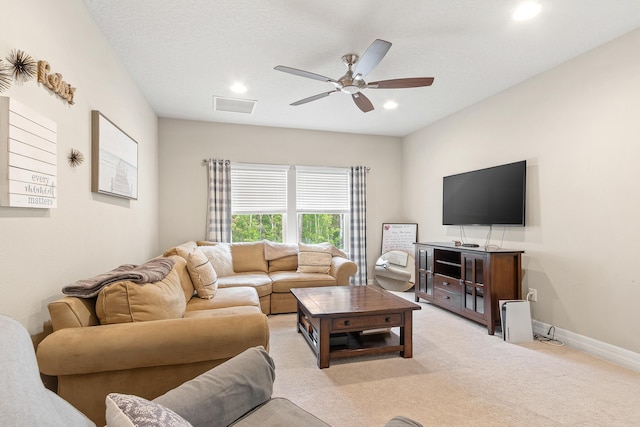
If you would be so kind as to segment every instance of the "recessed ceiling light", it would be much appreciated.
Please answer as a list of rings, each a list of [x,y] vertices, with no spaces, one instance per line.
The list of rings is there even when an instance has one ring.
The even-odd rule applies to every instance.
[[[384,105],[383,107],[386,109],[394,109],[398,107],[398,104],[394,101],[387,101]]]
[[[525,1],[518,6],[515,10],[512,15],[512,19],[516,21],[521,21],[530,19],[538,15],[541,9],[541,5],[536,1]]]
[[[240,83],[235,83],[229,88],[235,93],[243,93],[247,92],[247,88],[244,84]]]

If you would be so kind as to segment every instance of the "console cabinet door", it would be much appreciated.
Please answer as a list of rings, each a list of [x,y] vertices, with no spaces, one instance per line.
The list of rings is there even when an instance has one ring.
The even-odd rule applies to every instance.
[[[484,319],[486,315],[491,308],[490,295],[488,287],[488,273],[489,269],[487,256],[466,253],[462,255],[462,275],[461,282],[463,295],[463,310],[472,316]]]
[[[417,282],[416,291],[416,301],[418,301],[419,295],[423,297],[428,296],[433,296],[433,248],[428,247],[421,245],[416,245],[416,255],[415,257],[417,270],[416,273]]]

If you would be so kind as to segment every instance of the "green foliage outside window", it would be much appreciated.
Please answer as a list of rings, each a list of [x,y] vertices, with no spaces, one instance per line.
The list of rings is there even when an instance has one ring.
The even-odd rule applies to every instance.
[[[235,242],[246,242],[259,241],[264,239],[276,242],[283,242],[283,226],[282,222],[283,214],[246,214],[244,215],[232,215],[232,240]]]
[[[316,214],[307,213],[303,214],[299,214],[301,242],[309,244],[328,242],[339,248],[344,248],[343,218],[343,214]]]
[[[232,241],[237,242],[259,241],[264,239],[276,242],[283,242],[283,214],[245,214],[245,215],[232,215]],[[300,234],[299,241],[309,244],[329,242],[338,248],[344,248],[343,214],[318,214],[306,213],[298,215],[298,223]]]

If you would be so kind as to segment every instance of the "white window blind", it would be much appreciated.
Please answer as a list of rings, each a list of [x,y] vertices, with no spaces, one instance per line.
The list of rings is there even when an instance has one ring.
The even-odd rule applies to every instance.
[[[245,164],[239,163],[231,163],[231,176],[232,184],[231,188],[232,210],[233,214],[272,213],[286,213],[287,207],[287,166]]]
[[[349,203],[349,178],[348,169],[344,168],[318,168],[296,167],[296,189],[297,211],[301,213],[305,212],[322,213],[341,213],[348,212],[350,208]]]

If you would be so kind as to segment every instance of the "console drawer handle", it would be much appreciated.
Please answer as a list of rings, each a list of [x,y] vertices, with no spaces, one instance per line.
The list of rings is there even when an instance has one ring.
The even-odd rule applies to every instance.
[[[345,326],[349,326],[350,324],[350,320],[345,320],[344,323]]]
[[[446,296],[445,299],[449,300],[452,298],[450,296]]]
[[[391,322],[391,318],[390,317],[386,317],[385,320],[386,324],[387,323]]]
[[[443,286],[450,286],[450,283],[448,282],[443,282],[443,284],[442,282]]]

